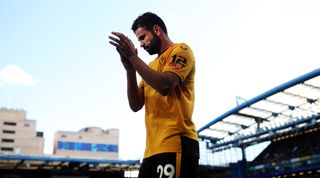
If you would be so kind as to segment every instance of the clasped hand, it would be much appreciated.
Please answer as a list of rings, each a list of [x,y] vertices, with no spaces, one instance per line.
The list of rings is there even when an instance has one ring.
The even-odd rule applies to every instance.
[[[111,34],[115,36],[109,36],[110,41],[108,42],[111,44],[116,47],[117,50],[121,57],[127,60],[129,60],[129,58],[133,56],[137,56],[137,50],[132,42],[128,37],[123,34],[119,32],[112,32]]]

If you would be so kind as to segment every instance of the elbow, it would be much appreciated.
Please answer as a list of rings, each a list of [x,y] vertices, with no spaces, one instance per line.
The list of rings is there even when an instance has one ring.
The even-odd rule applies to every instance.
[[[171,93],[171,88],[169,87],[165,87],[163,88],[158,91],[162,96],[166,96],[169,95],[170,91]]]
[[[133,112],[137,112],[142,108],[132,107],[131,107],[131,109]]]
[[[130,105],[130,107],[133,112],[137,112],[140,111],[143,106],[144,105]]]
[[[175,88],[176,87],[179,85],[180,79],[180,77],[179,79],[177,75],[175,79],[170,79],[164,80],[166,79],[161,80],[156,87],[157,88],[156,90],[163,96],[168,96]]]

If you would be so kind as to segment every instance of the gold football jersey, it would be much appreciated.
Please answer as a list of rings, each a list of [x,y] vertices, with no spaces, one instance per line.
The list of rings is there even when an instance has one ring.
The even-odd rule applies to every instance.
[[[183,43],[178,44],[174,44],[149,64],[149,65],[153,70],[161,72],[172,72],[179,76],[181,80],[180,84],[166,96],[163,96],[149,85],[143,80],[140,82],[139,87],[144,87],[145,107],[146,141],[146,148],[144,158],[146,158],[156,154],[167,152],[182,152],[181,141],[181,136],[183,136],[194,140],[198,140],[196,129],[192,119],[192,115],[194,107],[194,87],[195,65],[195,61],[193,53],[189,46]]]

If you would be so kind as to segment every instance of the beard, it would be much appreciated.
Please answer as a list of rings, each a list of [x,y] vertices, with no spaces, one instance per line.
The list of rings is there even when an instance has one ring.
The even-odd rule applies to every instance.
[[[148,48],[145,50],[151,55],[159,53],[161,45],[161,42],[160,37],[159,37],[153,32],[152,31],[153,37]]]

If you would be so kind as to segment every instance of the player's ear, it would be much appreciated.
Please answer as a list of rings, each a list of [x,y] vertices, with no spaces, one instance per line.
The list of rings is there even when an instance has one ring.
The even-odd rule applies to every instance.
[[[162,32],[162,30],[160,26],[158,25],[154,25],[153,28],[154,33],[158,35],[159,37]]]

